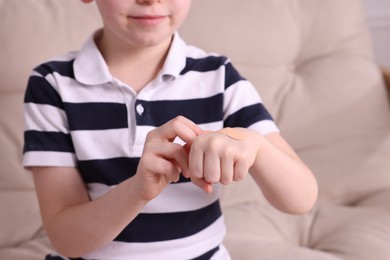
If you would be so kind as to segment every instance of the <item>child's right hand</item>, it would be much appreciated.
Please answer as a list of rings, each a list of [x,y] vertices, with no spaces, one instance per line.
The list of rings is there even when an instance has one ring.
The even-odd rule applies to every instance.
[[[149,132],[146,138],[143,152],[139,164],[136,175],[133,177],[136,185],[134,185],[137,193],[142,200],[149,201],[158,196],[165,187],[172,182],[178,181],[182,171],[185,176],[189,176],[188,155],[185,149],[182,145],[173,142],[177,136],[186,143],[190,145],[197,136],[203,133],[203,130],[193,122],[179,115],[165,124]]]

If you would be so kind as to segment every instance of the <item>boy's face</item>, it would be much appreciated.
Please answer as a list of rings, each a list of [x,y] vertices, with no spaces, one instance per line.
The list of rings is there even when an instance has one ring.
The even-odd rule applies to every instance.
[[[190,8],[191,0],[96,0],[96,2],[102,17],[104,25],[104,36],[110,41],[116,41],[116,43],[123,43],[130,46],[137,47],[146,47],[155,46],[171,38],[173,34],[184,21]]]

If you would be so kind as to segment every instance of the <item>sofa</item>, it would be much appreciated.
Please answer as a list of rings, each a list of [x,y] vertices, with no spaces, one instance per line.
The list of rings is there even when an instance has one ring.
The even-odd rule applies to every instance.
[[[388,50],[388,46],[390,46],[390,1],[384,0],[362,0],[365,11],[366,11],[368,24],[370,31],[373,47],[375,60],[381,64],[390,67],[390,53]]]
[[[390,260],[390,106],[389,100],[390,72],[374,62],[365,13],[359,0],[194,0],[190,16],[179,32],[186,41],[210,51],[228,56],[243,75],[254,83],[284,136],[316,176],[319,186],[319,196],[315,207],[305,215],[287,215],[271,207],[250,177],[241,182],[223,187],[221,201],[227,227],[226,245],[234,260],[292,259],[303,260]],[[23,96],[30,70],[39,63],[57,54],[78,49],[91,32],[102,25],[94,4],[86,5],[78,1],[26,0],[20,1],[0,0],[0,79],[0,260],[42,260],[51,247],[43,229],[31,174],[21,166],[23,141]]]

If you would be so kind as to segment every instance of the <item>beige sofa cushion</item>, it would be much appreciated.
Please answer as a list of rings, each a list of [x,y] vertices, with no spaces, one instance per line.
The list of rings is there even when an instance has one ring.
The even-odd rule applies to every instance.
[[[390,167],[388,137],[390,126],[390,115],[388,101],[379,70],[373,61],[365,17],[360,2],[355,0],[304,1],[292,0],[248,0],[243,4],[233,0],[198,0],[193,2],[192,14],[182,30],[183,37],[191,42],[208,50],[225,54],[230,57],[245,77],[249,78],[258,88],[267,106],[275,118],[282,132],[295,149],[314,171],[321,184],[320,200],[326,203],[346,204],[351,203],[379,189],[388,188],[390,184],[390,175],[387,171]]]
[[[87,5],[81,4],[81,1],[66,1],[66,4],[61,1],[41,0],[30,0],[18,1],[0,0],[1,13],[0,18],[0,29],[7,37],[1,37],[2,54],[4,58],[0,59],[0,64],[1,74],[4,78],[1,84],[1,93],[7,92],[24,91],[27,78],[33,67],[53,56],[67,51],[79,49],[85,38],[89,36],[92,30],[96,29],[101,23],[96,8],[92,5]],[[13,75],[17,70],[18,76]]]
[[[378,67],[373,61],[370,42],[365,17],[359,1],[351,0],[306,1],[292,0],[248,0],[243,4],[233,0],[198,0],[193,2],[193,8],[190,18],[182,29],[182,34],[187,40],[208,50],[224,54],[230,57],[241,72],[257,86],[265,102],[281,128],[282,133],[316,175],[320,186],[320,195],[318,205],[310,214],[300,217],[283,214],[272,209],[250,180],[223,189],[224,210],[229,233],[225,242],[232,253],[234,259],[283,259],[390,259],[390,248],[386,244],[390,239],[389,205],[390,167],[390,119],[389,102]]]
[[[78,49],[80,45],[91,32],[101,24],[98,14],[93,5],[84,5],[79,1],[24,0],[18,1],[0,0],[0,52],[0,73],[1,77],[0,90],[0,122],[1,127],[0,136],[0,208],[0,259],[15,260],[30,259],[44,259],[44,255],[51,249],[43,230],[36,198],[30,173],[24,170],[21,165],[22,157],[23,133],[24,126],[22,113],[24,92],[29,75],[33,67],[52,56],[69,50]]]

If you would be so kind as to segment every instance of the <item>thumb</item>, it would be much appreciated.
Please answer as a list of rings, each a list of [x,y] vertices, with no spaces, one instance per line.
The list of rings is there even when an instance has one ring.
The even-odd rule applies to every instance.
[[[205,192],[210,194],[211,193],[213,188],[212,189],[212,184],[207,182],[204,178],[191,178],[191,180],[195,185],[199,187],[204,191],[205,191]]]

